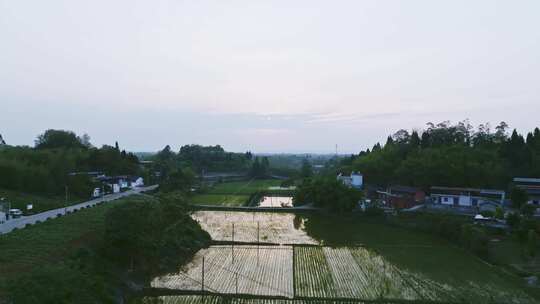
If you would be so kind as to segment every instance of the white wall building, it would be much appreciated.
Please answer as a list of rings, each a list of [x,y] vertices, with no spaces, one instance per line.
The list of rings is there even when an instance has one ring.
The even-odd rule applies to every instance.
[[[479,207],[485,204],[491,204],[495,203],[502,207],[505,199],[505,192],[501,190],[478,189],[470,188],[437,187],[431,187],[431,196],[433,203],[450,206],[463,207]]]
[[[345,185],[349,187],[357,189],[361,189],[363,185],[363,175],[358,172],[352,172],[350,176],[346,176],[340,173],[337,177],[337,179],[343,183]]]

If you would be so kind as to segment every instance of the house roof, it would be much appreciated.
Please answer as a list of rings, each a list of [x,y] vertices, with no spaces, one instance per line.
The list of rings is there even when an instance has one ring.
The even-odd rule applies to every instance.
[[[528,183],[536,183],[540,184],[540,178],[527,178],[515,177],[517,178],[513,178],[513,182],[517,183],[521,182]]]
[[[450,187],[434,186],[432,187],[431,188],[431,194],[435,193],[435,194],[439,193],[448,194],[446,193],[455,194],[462,194],[466,193],[471,194],[471,193],[485,195],[502,195],[506,192],[502,190],[490,189],[466,188],[454,187]]]
[[[422,191],[419,189],[414,187],[395,185],[391,185],[393,186],[389,186],[389,191],[392,192],[397,192],[414,194],[419,191]]]

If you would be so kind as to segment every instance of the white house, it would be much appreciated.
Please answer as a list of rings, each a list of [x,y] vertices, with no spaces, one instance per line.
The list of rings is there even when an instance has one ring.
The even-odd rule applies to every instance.
[[[435,187],[431,187],[431,198],[433,203],[450,206],[463,207],[480,207],[486,204],[495,204],[502,206],[505,199],[505,192],[501,190],[480,189],[470,188],[440,187],[433,186]]]
[[[350,176],[346,176],[342,174],[338,174],[337,179],[347,186],[353,188],[357,189],[361,189],[363,185],[363,176],[359,172],[355,172],[353,171]]]
[[[144,186],[144,181],[142,177],[136,177],[131,180],[131,188],[140,187]]]

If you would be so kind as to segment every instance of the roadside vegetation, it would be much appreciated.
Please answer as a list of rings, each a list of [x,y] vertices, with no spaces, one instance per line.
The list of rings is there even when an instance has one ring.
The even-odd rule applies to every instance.
[[[35,212],[58,207],[64,204],[66,187],[68,187],[68,198],[71,202],[90,197],[94,188],[102,185],[96,185],[92,182],[91,177],[85,174],[74,174],[80,172],[98,171],[111,175],[125,175],[141,173],[137,157],[133,154],[120,149],[117,142],[114,146],[105,145],[100,148],[92,147],[89,135],[77,136],[74,132],[59,130],[47,130],[36,138],[35,147],[3,145],[0,150],[0,187],[8,199],[16,206],[21,204],[19,199],[27,194],[36,195],[35,206]],[[43,198],[56,198],[63,197],[58,203]]]
[[[0,279],[0,297],[19,303],[114,303],[116,297],[131,291],[126,284],[132,275],[139,278],[144,278],[153,273],[182,264],[201,248],[207,246],[210,238],[188,214],[186,201],[179,196],[154,198],[148,196],[138,195],[95,207],[19,230],[0,237],[0,268],[2,272]]]
[[[44,211],[64,207],[65,205],[65,195],[56,195],[38,194],[24,193],[12,190],[0,189],[0,198],[5,198],[9,200],[12,208],[23,210],[27,214],[39,213]],[[87,197],[83,197],[85,198],[70,196],[72,197],[68,197],[68,203],[71,205],[83,200],[87,199]],[[33,208],[30,210],[26,210],[28,204],[32,204]]]

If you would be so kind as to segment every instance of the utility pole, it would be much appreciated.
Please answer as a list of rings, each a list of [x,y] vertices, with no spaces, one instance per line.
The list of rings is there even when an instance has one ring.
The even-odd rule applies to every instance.
[[[295,257],[295,247],[293,244],[292,249],[292,263],[293,261],[292,269],[292,273],[293,291],[293,298],[297,297],[296,296],[296,290],[295,273],[296,260]]]
[[[257,267],[259,264],[259,230],[260,222],[257,222]]]
[[[69,186],[65,185],[65,203],[64,214],[67,214],[68,198],[68,187]]]
[[[204,270],[205,266],[205,258],[203,255],[202,262],[202,278],[201,291],[205,292],[204,291],[204,284],[205,274]]]
[[[234,265],[234,223],[232,223],[232,247],[231,245],[232,253],[232,262]]]

